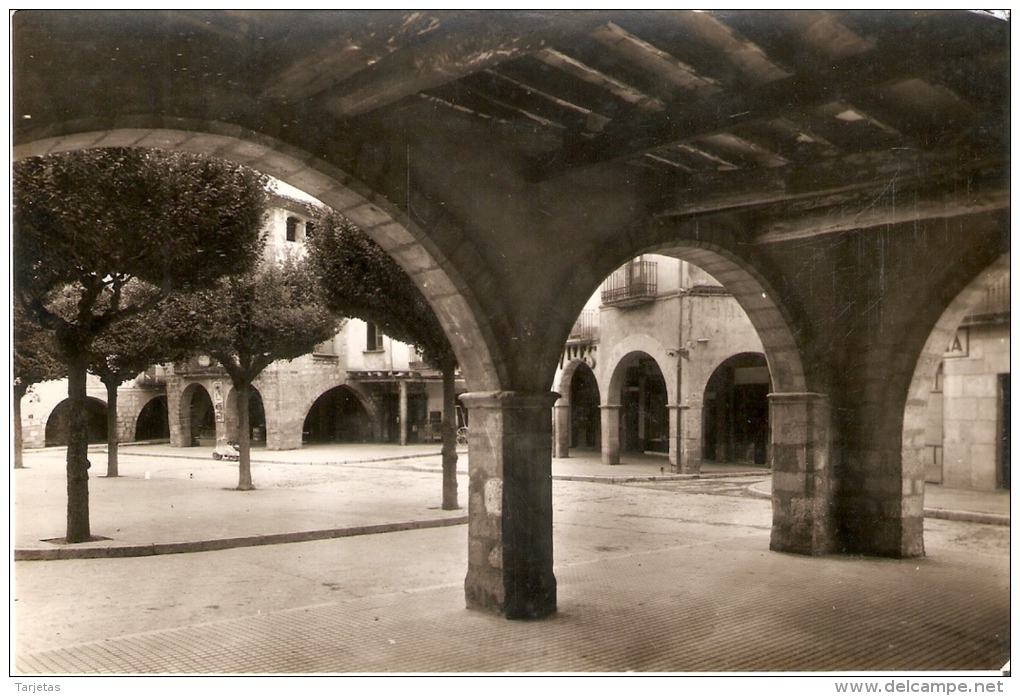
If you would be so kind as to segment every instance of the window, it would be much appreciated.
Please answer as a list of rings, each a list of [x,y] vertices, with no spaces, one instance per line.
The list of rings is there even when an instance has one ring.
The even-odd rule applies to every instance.
[[[383,351],[383,335],[378,326],[373,323],[369,322],[366,324],[367,332],[367,336],[366,351]]]
[[[330,339],[328,340],[316,345],[313,351],[314,355],[333,356],[337,355],[334,343],[334,339]]]
[[[308,239],[312,237],[314,232],[314,222],[309,221],[305,223],[305,238]]]
[[[298,220],[293,217],[288,217],[286,221],[286,241],[293,242],[297,241],[297,228]]]

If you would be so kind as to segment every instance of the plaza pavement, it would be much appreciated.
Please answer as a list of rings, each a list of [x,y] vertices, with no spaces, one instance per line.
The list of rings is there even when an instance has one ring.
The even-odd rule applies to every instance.
[[[17,674],[575,672],[720,672],[924,670],[996,670],[1009,656],[1009,561],[949,547],[920,560],[814,558],[768,553],[768,528],[724,518],[702,539],[636,553],[619,553],[558,566],[559,599],[556,617],[536,622],[509,622],[464,609],[460,583],[283,609],[270,613],[108,638],[16,655]],[[463,543],[451,528],[466,525],[466,510],[442,511],[437,500],[423,506],[419,490],[401,485],[401,472],[437,473],[440,468],[439,445],[313,447],[287,452],[253,451],[254,493],[236,492],[236,463],[211,461],[206,451],[136,444],[122,448],[121,478],[104,479],[105,455],[93,449],[92,532],[110,539],[71,546],[60,544],[62,516],[37,513],[63,496],[62,449],[29,453],[25,470],[13,472],[15,559],[106,558],[202,552],[239,553],[247,547],[357,537],[365,544],[413,533]],[[572,453],[571,458],[552,461],[555,481],[665,485],[690,479],[670,474],[664,457],[627,456],[619,467],[604,467],[593,453]],[[930,486],[925,493],[927,516],[1001,526],[1009,520],[1009,492],[982,494]],[[705,464],[700,481],[735,482],[758,496],[768,496],[768,472],[756,467]],[[316,476],[332,465],[360,474],[345,480]],[[641,518],[640,513],[616,510],[619,519]],[[459,470],[466,472],[466,452],[461,452]]]
[[[309,498],[294,490],[297,476],[305,486],[317,467],[333,465],[388,470],[442,471],[438,445],[379,445],[307,446],[299,450],[275,451],[254,447],[251,456],[255,486],[269,489],[259,496],[259,514],[251,515],[251,498],[229,492],[236,484],[236,462],[212,461],[209,448],[174,448],[162,443],[121,446],[121,477],[105,480],[105,446],[91,447],[92,532],[107,539],[68,546],[55,541],[64,535],[62,516],[33,514],[27,511],[50,509],[49,501],[64,496],[63,448],[53,448],[30,455],[38,464],[16,473],[14,541],[14,560],[39,560],[164,554],[302,541],[466,523],[466,510],[442,511],[439,502],[423,510],[417,498],[403,499],[386,488],[386,474],[381,475],[377,494],[360,494],[340,505],[336,497]],[[751,494],[769,498],[771,479],[766,469],[752,465],[703,463],[700,476],[672,474],[664,456],[625,454],[617,466],[602,465],[597,452],[574,452],[571,457],[553,460],[553,479],[615,483],[642,481],[675,481],[744,475],[762,478],[749,486]],[[926,516],[1009,526],[1009,491],[980,492],[927,485],[925,503]],[[459,449],[458,472],[467,474],[467,449]],[[173,519],[151,515],[153,509],[164,509]]]

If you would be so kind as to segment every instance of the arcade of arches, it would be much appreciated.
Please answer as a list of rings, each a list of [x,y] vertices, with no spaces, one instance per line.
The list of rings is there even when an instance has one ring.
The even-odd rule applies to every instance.
[[[429,298],[450,338],[470,393],[461,398],[471,416],[466,604],[511,618],[541,617],[556,612],[551,479],[555,371],[574,320],[602,279],[636,254],[674,247],[726,286],[760,335],[771,378],[768,455],[773,473],[772,549],[803,554],[843,553],[901,557],[923,556],[924,403],[949,333],[967,311],[953,301],[1009,257],[1008,22],[970,12],[774,12],[636,12],[420,13],[180,12],[27,12],[12,16],[14,158],[106,145],[179,148],[251,165],[310,193],[357,224],[391,253]],[[649,353],[662,373],[670,421],[685,406],[664,356]],[[644,437],[659,432],[662,396],[629,407],[647,415]],[[638,363],[632,376],[623,371],[601,389],[659,379]],[[608,413],[627,405],[602,399],[601,441],[620,436]],[[681,433],[667,445],[679,458],[699,443]],[[191,399],[199,432],[208,425],[206,400]]]

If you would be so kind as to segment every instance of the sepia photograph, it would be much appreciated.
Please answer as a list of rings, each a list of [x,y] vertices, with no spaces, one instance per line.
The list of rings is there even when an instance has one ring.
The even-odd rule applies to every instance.
[[[658,693],[710,694],[726,686],[800,693],[1007,693],[1010,673],[1010,34],[1010,10],[10,10],[11,298],[9,686],[19,692],[133,694],[144,688],[346,688],[340,680],[418,678],[392,687],[456,688],[465,678],[508,693],[566,676],[591,689],[595,677],[627,677]]]

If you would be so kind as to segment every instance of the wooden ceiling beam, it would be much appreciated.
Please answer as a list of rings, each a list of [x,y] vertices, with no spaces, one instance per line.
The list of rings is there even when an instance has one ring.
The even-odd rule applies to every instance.
[[[812,70],[743,91],[728,90],[711,98],[670,105],[660,114],[631,114],[629,118],[617,118],[591,143],[575,143],[572,148],[561,151],[553,160],[537,163],[532,175],[537,179],[548,178],[573,169],[641,155],[671,144],[684,142],[745,124],[782,118],[796,122],[798,118],[830,102],[845,102],[852,108],[857,95],[865,102],[868,90],[891,81],[909,78],[926,71],[923,59],[907,45],[876,54],[871,51],[817,66]],[[926,141],[922,133],[902,133],[919,145]]]
[[[824,208],[834,208],[852,200],[881,199],[884,191],[945,190],[960,198],[959,191],[966,191],[966,197],[978,198],[982,191],[998,192],[1007,179],[1000,163],[981,160],[960,167],[956,161],[944,161],[920,153],[902,159],[889,155],[836,158],[801,166],[720,173],[711,178],[689,177],[675,186],[672,205],[654,216],[658,219],[682,218],[721,213],[742,213],[782,210],[784,216]]]
[[[503,12],[437,13],[437,26],[417,34],[412,41],[317,95],[317,100],[331,113],[341,118],[355,117],[385,106],[417,93],[430,90],[519,57],[538,53],[562,36],[588,32],[606,20],[603,12],[514,14],[515,22],[507,22]]]

